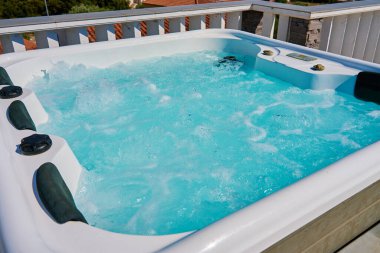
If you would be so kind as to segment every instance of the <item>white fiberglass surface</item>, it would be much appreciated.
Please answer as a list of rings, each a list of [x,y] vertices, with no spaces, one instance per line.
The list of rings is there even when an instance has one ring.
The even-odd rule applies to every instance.
[[[380,109],[378,105],[358,100],[351,96],[331,90],[318,91],[304,90],[255,70],[253,66],[254,56],[235,54],[236,59],[224,57],[232,55],[222,51],[203,51],[196,53],[150,58],[115,64],[106,68],[89,67],[81,64],[68,65],[63,62],[56,64],[45,78],[36,79],[27,86],[34,90],[49,114],[50,119],[47,124],[39,127],[40,131],[65,137],[84,168],[76,199],[78,206],[92,225],[115,232],[146,235],[168,234],[200,229],[215,221],[297,181],[355,151],[380,139],[377,129],[380,123]]]

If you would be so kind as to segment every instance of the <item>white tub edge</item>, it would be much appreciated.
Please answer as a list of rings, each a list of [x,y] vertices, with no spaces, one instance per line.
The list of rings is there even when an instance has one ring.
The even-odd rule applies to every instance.
[[[360,191],[380,179],[380,160],[377,156],[380,146],[379,141],[302,180],[297,183],[278,192],[209,226],[174,244],[162,251],[169,252],[233,252],[244,251],[248,249],[258,251],[262,250],[349,197]],[[7,180],[0,178],[0,226],[3,239],[8,241],[4,245],[8,252],[50,252],[54,251],[73,252],[73,245],[56,245],[52,243],[45,243],[47,234],[41,235],[35,228],[34,220],[28,219],[27,205],[19,205],[25,197],[23,191],[12,183],[11,179],[16,181],[17,168],[9,162],[15,159],[7,149],[8,145],[0,145],[0,157],[8,162],[0,164],[0,171],[8,176]],[[331,60],[336,60],[354,68],[362,67],[366,70],[380,71],[379,65],[302,47],[234,30],[207,30],[161,36],[154,36],[146,38],[130,40],[130,44],[148,43],[179,38],[206,37],[234,37],[265,41],[270,46],[284,47],[304,53],[309,53]],[[119,247],[113,252],[121,252],[127,248],[120,248],[127,243],[124,239],[128,237],[138,243],[132,245],[134,252],[144,252],[143,248],[134,248],[145,244],[150,250],[157,250],[187,235],[188,233],[159,237],[155,237],[153,245],[146,245],[146,237],[123,235],[107,232],[78,223],[69,223],[58,227],[58,234],[64,236],[69,233],[69,237],[62,241],[51,239],[57,243],[67,243],[74,238],[86,233],[83,238],[85,244],[92,241],[91,252],[99,252],[106,248],[97,248],[98,240],[102,241],[102,237],[114,237],[113,242],[117,243]],[[95,51],[105,47],[121,47],[126,41],[121,41],[97,43],[86,46],[81,45],[62,48],[43,50],[0,56],[0,65],[11,68],[16,64],[26,60],[51,55],[63,55],[70,51]],[[4,126],[0,126],[0,143],[4,143],[10,136],[4,136]],[[12,222],[4,221],[9,215],[19,217],[20,221]],[[14,213],[9,213],[8,206],[25,207]],[[58,225],[43,217],[48,227],[54,227]],[[16,243],[21,236],[27,238],[23,244]],[[294,199],[294,203],[290,207],[285,199]],[[25,229],[21,235],[16,230],[21,226]],[[276,232],[269,226],[274,223],[277,227]],[[307,206],[300,211],[294,206]],[[17,139],[27,131],[16,135]],[[313,196],[315,201],[314,205],[310,200]],[[54,159],[56,153],[51,155],[50,159]],[[1,114],[1,122],[6,122]],[[331,181],[331,176],[339,178]],[[323,182],[325,189],[319,187]],[[256,215],[266,213],[265,217]],[[299,192],[306,193],[299,197]],[[284,220],[284,213],[289,215]],[[18,78],[11,73],[12,78]],[[12,194],[11,200],[7,195]],[[15,189],[11,193],[8,189]],[[36,246],[36,251],[31,250]],[[275,208],[272,212],[267,211]]]

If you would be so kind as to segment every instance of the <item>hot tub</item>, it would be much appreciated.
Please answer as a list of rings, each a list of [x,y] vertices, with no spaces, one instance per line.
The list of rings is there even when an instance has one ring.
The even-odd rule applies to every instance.
[[[0,211],[1,245],[4,252],[218,252],[258,252],[266,250],[270,252],[295,252],[303,250],[335,250],[380,219],[379,197],[380,160],[379,156],[380,142],[376,142],[351,154],[281,190],[274,193],[199,230],[157,235],[134,235],[110,232],[81,222],[70,221],[59,225],[41,202],[36,184],[36,171],[43,163],[50,162],[56,165],[72,195],[76,194],[83,169],[65,139],[50,135],[53,145],[47,152],[33,156],[21,155],[18,145],[22,139],[36,132],[32,130],[17,130],[9,122],[8,107],[16,99],[24,103],[37,128],[49,121],[49,116],[46,112],[45,105],[27,85],[34,78],[49,78],[49,72],[61,62],[70,65],[83,65],[89,68],[106,69],[116,64],[143,60],[149,57],[169,57],[174,55],[207,51],[219,51],[231,55],[246,56],[253,60],[246,66],[305,90],[335,90],[343,94],[354,95],[359,72],[380,72],[378,65],[318,51],[234,30],[209,30],[134,39],[74,46],[5,55],[0,57],[0,65],[4,67],[15,84],[24,88],[23,94],[17,98],[0,100],[1,133],[0,138],[1,170]],[[170,97],[162,96],[159,101],[165,104]],[[215,65],[225,64],[222,58]],[[315,64],[322,64],[322,68],[318,70]]]

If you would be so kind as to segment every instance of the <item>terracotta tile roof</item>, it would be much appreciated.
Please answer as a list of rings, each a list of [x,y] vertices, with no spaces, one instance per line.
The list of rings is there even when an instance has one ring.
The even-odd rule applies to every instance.
[[[187,5],[197,4],[213,3],[220,2],[239,1],[237,0],[147,0],[143,3],[147,5],[160,6],[172,6]]]
[[[170,6],[187,5],[196,4],[196,0],[147,0],[143,2],[143,3],[147,5],[162,6]]]
[[[214,3],[221,2],[228,2],[237,1],[241,1],[239,0],[198,0],[198,4]]]

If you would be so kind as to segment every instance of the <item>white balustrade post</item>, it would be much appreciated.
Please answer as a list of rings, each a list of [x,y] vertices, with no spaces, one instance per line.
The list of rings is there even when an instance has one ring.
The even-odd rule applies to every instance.
[[[191,16],[189,19],[190,23],[189,24],[189,29],[190,31],[195,30],[202,30],[206,29],[206,17],[202,15],[203,16]]]
[[[279,22],[277,35],[277,39],[284,41],[287,41],[287,39],[289,28],[289,22],[290,18],[289,16],[281,15],[279,17]]]
[[[242,20],[242,12],[230,12],[232,13],[227,13],[227,19],[226,28],[228,29],[232,29],[241,30]]]
[[[374,59],[376,51],[376,47],[377,47],[379,43],[380,31],[380,11],[376,11],[373,15],[373,18],[371,23],[370,30],[365,50],[364,55],[364,60],[372,62],[374,61]]]
[[[87,27],[74,27],[76,28],[72,28],[66,29],[66,43],[69,45],[81,44],[85,44],[89,43],[89,41]]]
[[[350,15],[348,16],[346,28],[343,41],[342,50],[342,55],[350,57],[354,56],[353,55],[354,48],[359,26],[361,14],[359,13],[360,14],[356,14]]]
[[[147,27],[147,32],[148,36],[151,35],[161,35],[165,33],[164,20],[165,19],[158,19],[160,20],[156,20],[146,21]]]
[[[10,35],[1,35],[0,38],[4,53],[9,53],[26,51],[26,48],[25,48],[23,36],[20,34],[14,34]]]
[[[59,42],[58,35],[56,32],[50,31],[37,31],[39,32],[35,32],[35,37],[38,49],[47,48],[54,48],[59,47]]]
[[[184,32],[186,31],[185,22],[185,17],[182,17],[178,18],[174,18],[169,20],[169,29],[170,33],[180,32]]]
[[[333,21],[331,31],[330,40],[328,50],[330,52],[338,54],[341,54],[345,30],[346,29],[347,15],[341,15],[343,16],[338,16],[333,18]]]
[[[275,19],[275,15],[272,13],[270,13],[264,12],[263,17],[263,28],[262,35],[271,38],[273,38],[274,29]]]
[[[370,31],[370,26],[372,22],[373,17],[373,13],[371,12],[365,12],[367,13],[362,13],[359,26],[356,40],[354,48],[353,57],[359,59],[363,59],[366,45],[367,41]]]
[[[122,24],[123,30],[123,38],[136,38],[141,37],[141,31],[140,22],[132,22],[128,23]]]
[[[96,40],[97,42],[106,41],[112,41],[116,40],[116,36],[115,29],[113,24],[105,24],[107,25],[103,25],[95,26]]]
[[[325,51],[327,51],[329,46],[331,34],[332,25],[333,19],[332,17],[328,17],[323,19],[321,34],[321,40],[319,49]]]
[[[214,14],[210,15],[210,28],[223,29],[225,28],[225,19],[224,15],[226,14]]]

